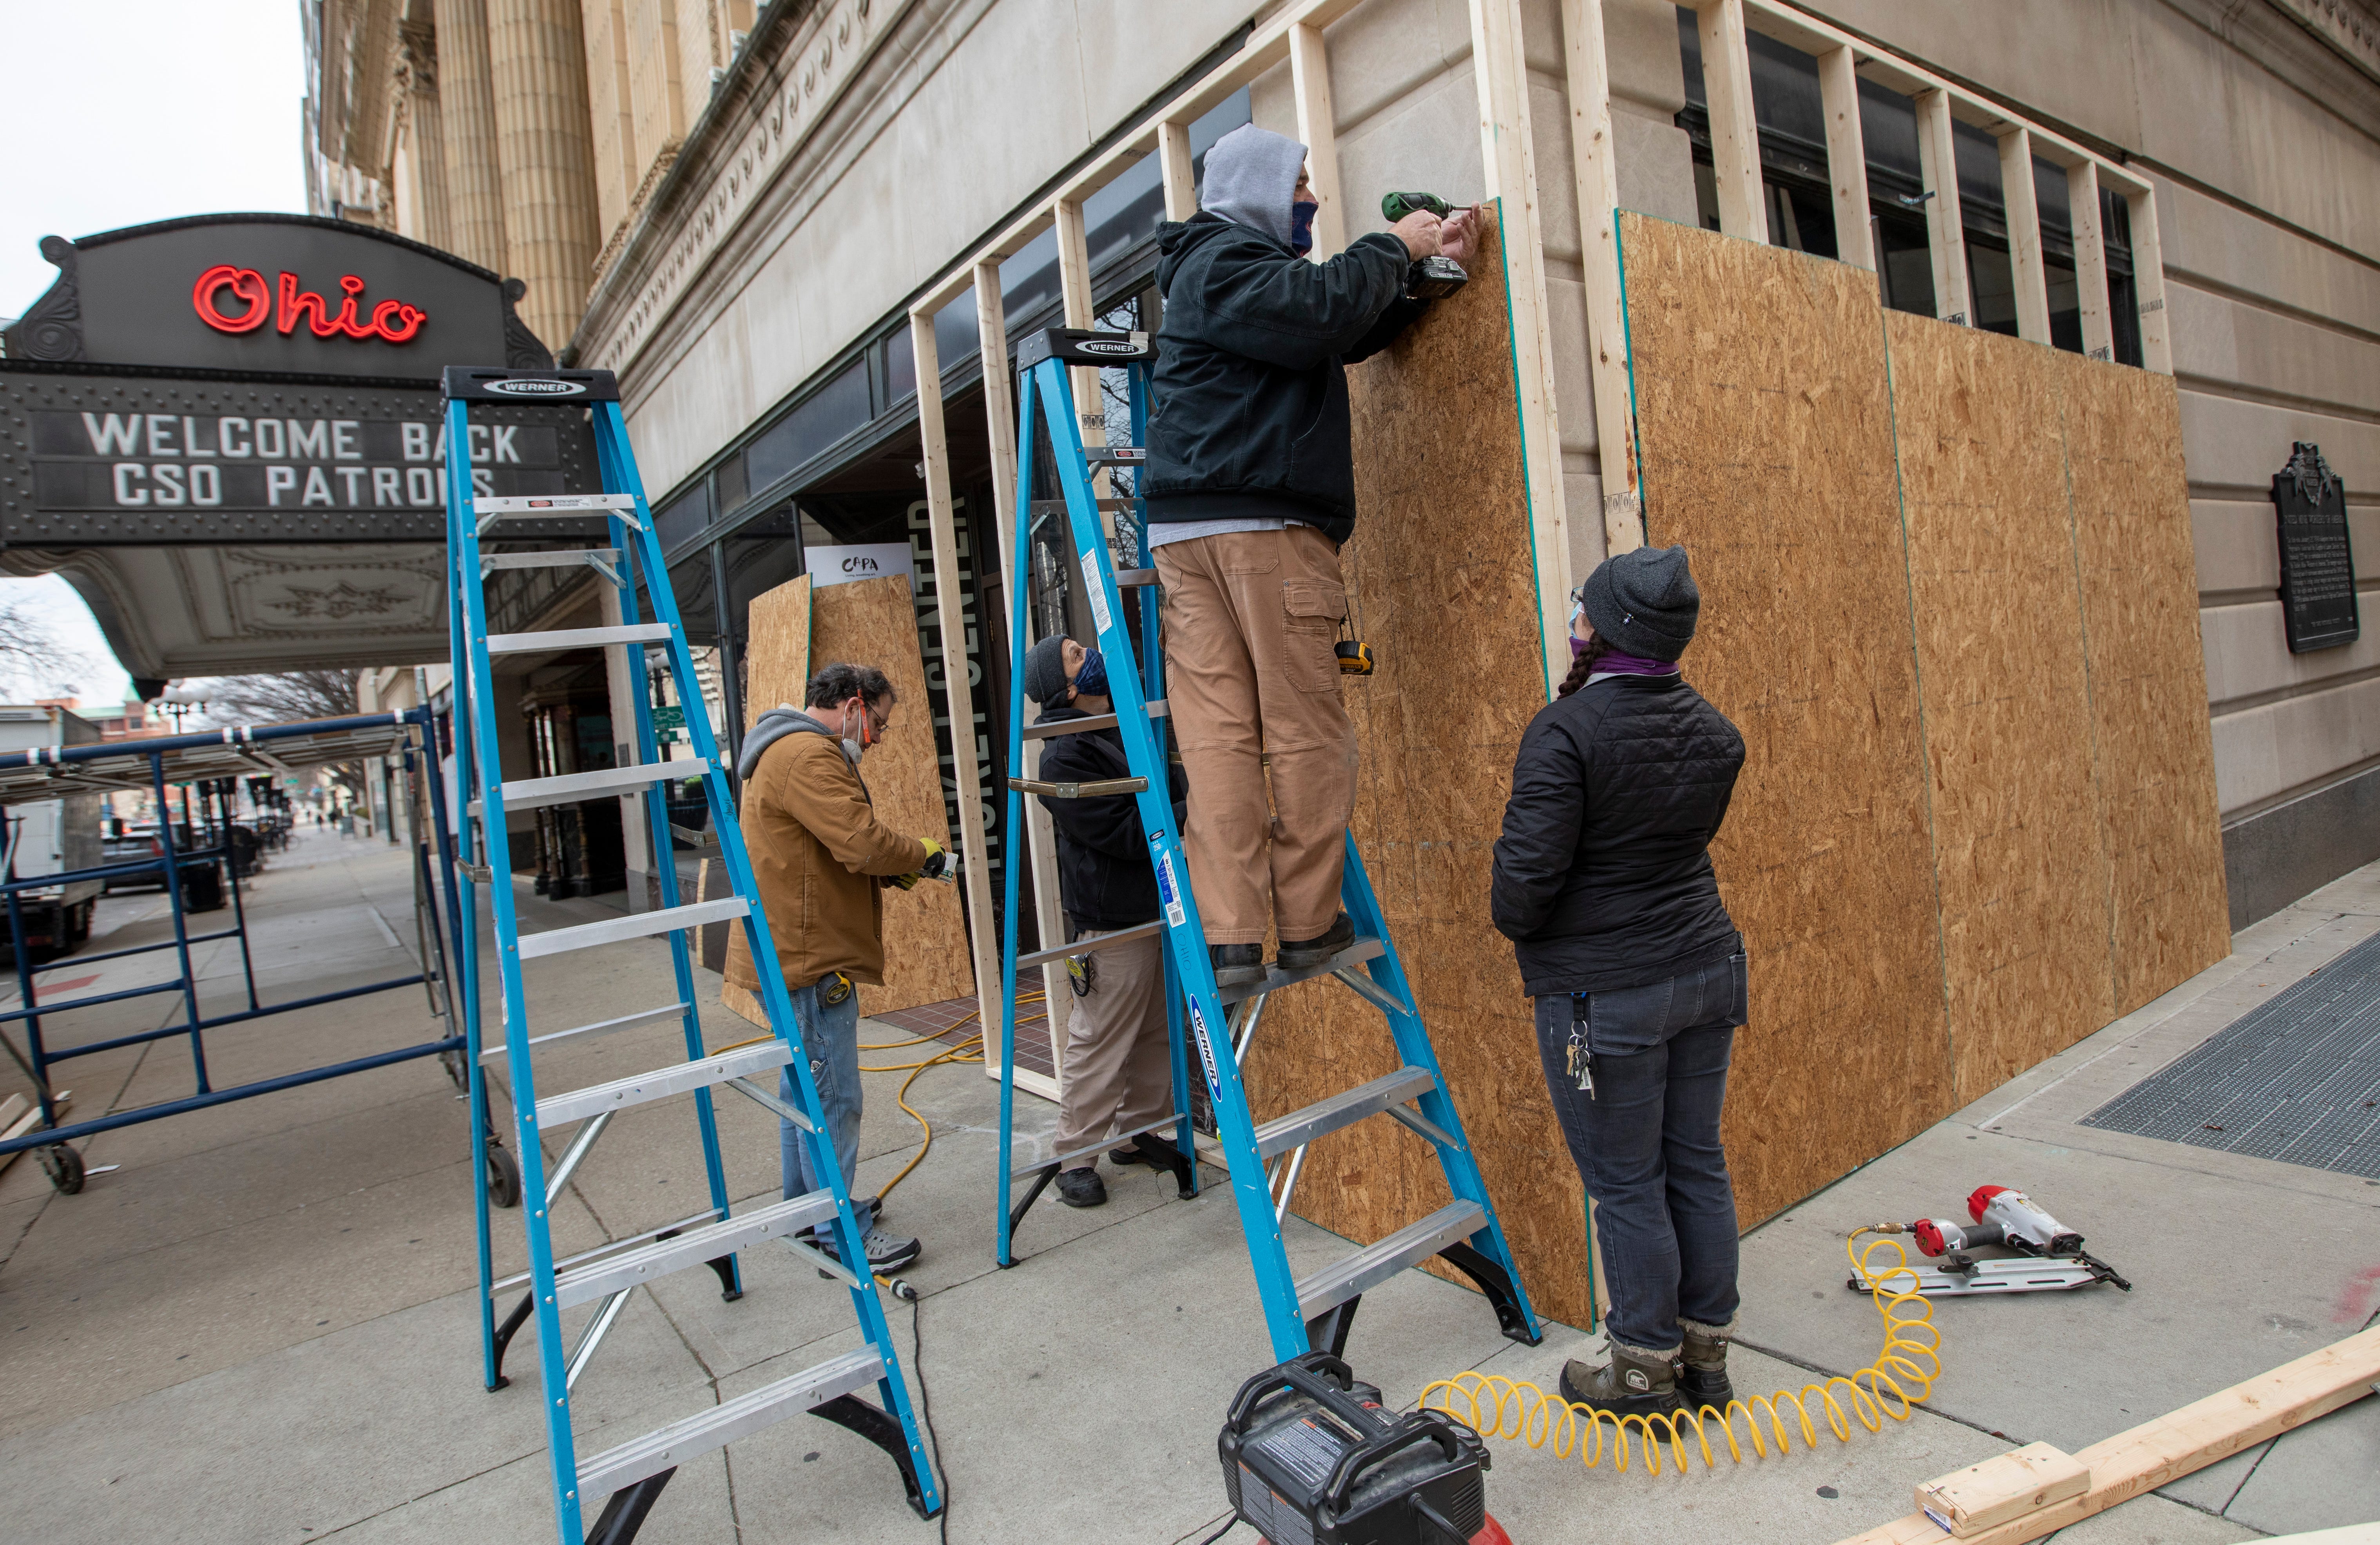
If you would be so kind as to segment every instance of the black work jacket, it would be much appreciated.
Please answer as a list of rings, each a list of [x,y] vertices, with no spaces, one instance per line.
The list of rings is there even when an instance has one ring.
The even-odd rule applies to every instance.
[[[1719,895],[1707,847],[1723,822],[1744,755],[1744,741],[1730,722],[1677,675],[1619,675],[1590,685],[1540,711],[1523,736],[1493,868],[1491,911],[1497,928],[1514,943],[1525,990],[1531,996],[1609,991],[1659,981],[1737,954],[1742,943]]]
[[[1078,930],[1105,931],[1156,920],[1160,911],[1151,854],[1134,795],[1116,795],[1087,798],[1039,797],[1051,816],[1056,833],[1061,905]],[[1118,730],[1109,727],[1054,737],[1045,743],[1038,777],[1047,782],[1090,782],[1134,777]],[[1038,722],[1047,724],[1087,717],[1072,705],[1044,708]],[[1184,797],[1178,776],[1173,789],[1176,832],[1181,823]]]
[[[1352,533],[1355,513],[1349,405],[1343,366],[1378,352],[1427,307],[1403,298],[1409,258],[1402,241],[1387,232],[1366,236],[1327,262],[1314,263],[1254,228],[1206,212],[1191,220],[1160,226],[1158,278],[1164,298],[1144,474],[1149,523],[1161,524],[1237,517],[1282,517],[1316,526],[1339,544]]]

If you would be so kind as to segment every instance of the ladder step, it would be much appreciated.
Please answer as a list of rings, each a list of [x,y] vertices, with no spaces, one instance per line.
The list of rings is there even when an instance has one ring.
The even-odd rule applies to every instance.
[[[1118,570],[1114,576],[1119,588],[1153,587],[1159,583],[1157,572],[1154,567]]]
[[[552,1096],[536,1102],[536,1123],[541,1128],[562,1125],[609,1111],[617,1111],[791,1063],[792,1047],[780,1037],[767,1041]]]
[[[883,1360],[874,1349],[864,1348],[844,1354],[792,1377],[754,1390],[598,1454],[579,1466],[577,1476],[580,1497],[589,1503],[635,1482],[684,1465],[698,1456],[881,1379]]]
[[[517,948],[521,959],[526,960],[747,916],[750,905],[741,896],[733,896],[519,936]]]
[[[482,554],[480,563],[483,573],[496,570],[571,567],[589,563],[616,565],[620,557],[620,549],[606,547],[591,549],[576,549],[503,554]]]
[[[1410,1065],[1256,1127],[1255,1135],[1259,1161],[1268,1161],[1281,1153],[1310,1143],[1321,1137],[1434,1089],[1437,1082],[1426,1070]]]
[[[1025,726],[1021,732],[1025,739],[1045,739],[1117,726],[1120,721],[1117,715],[1111,713],[1053,723],[1038,723]],[[1147,716],[1152,720],[1170,716],[1170,706],[1167,700],[1160,699],[1146,702]]]
[[[1126,512],[1136,508],[1141,502],[1135,498],[1109,498],[1093,500],[1094,508],[1102,511]],[[1064,513],[1070,508],[1068,502],[1062,498],[1031,501],[1031,509],[1034,514]]]
[[[776,1236],[826,1223],[836,1215],[833,1193],[821,1189],[752,1210],[556,1275],[555,1306],[564,1309],[654,1281],[678,1270],[694,1266]]]
[[[545,1044],[580,1036],[599,1036],[662,1017],[682,1016],[693,1005],[680,1002],[532,1038],[527,1043],[532,1051]],[[483,1064],[489,1064],[508,1056],[509,1047],[504,1040],[499,1039],[483,1047],[480,1057]]]
[[[1092,465],[1125,465],[1146,463],[1148,453],[1144,447],[1120,446],[1087,447],[1085,452],[1087,462]]]
[[[1061,960],[1089,954],[1162,932],[1166,926],[1162,919],[1020,956],[1016,962],[1016,969],[1020,972]]]
[[[1008,787],[1024,793],[1058,798],[1086,798],[1136,793],[1148,788],[1148,779],[1139,777],[1087,782],[1050,783],[1011,777],[1008,781]]]
[[[1487,1226],[1486,1211],[1475,1201],[1457,1199],[1427,1217],[1316,1272],[1296,1285],[1300,1316],[1309,1320],[1381,1283]]]
[[[656,623],[509,634],[490,634],[486,643],[491,655],[556,651],[581,648],[667,641],[673,637],[670,625]]]
[[[639,764],[594,770],[543,778],[516,780],[500,785],[495,791],[507,812],[573,801],[609,790],[625,789],[707,774],[713,765],[708,758],[689,760]],[[475,817],[482,813],[482,801],[473,800],[468,808]]]
[[[712,1209],[638,1234],[613,1240],[574,1256],[555,1259],[552,1264],[557,1275],[571,1269],[643,1244],[674,1231],[708,1224],[722,1216],[723,1210]],[[497,1296],[528,1284],[532,1280],[532,1272],[523,1271],[492,1283],[488,1290],[491,1296]]]
[[[1226,1005],[1348,968],[1385,954],[1385,944],[1378,937],[1359,937],[1349,948],[1323,964],[1285,971],[1275,966],[1269,966],[1266,979],[1261,983],[1224,988],[1219,993],[1220,1001]]]

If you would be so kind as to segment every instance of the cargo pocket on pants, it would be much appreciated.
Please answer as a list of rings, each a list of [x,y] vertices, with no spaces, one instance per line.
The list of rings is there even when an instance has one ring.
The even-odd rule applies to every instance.
[[[1304,692],[1337,691],[1340,674],[1334,651],[1340,627],[1346,614],[1344,586],[1318,580],[1288,580],[1283,582],[1284,614],[1282,627],[1285,674],[1293,686]]]

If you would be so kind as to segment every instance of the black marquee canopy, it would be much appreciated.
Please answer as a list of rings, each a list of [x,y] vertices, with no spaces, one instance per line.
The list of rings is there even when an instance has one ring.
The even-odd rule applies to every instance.
[[[40,245],[59,277],[7,333],[0,370],[0,568],[18,575],[59,571],[86,597],[127,668],[147,679],[326,664],[404,663],[443,657],[444,435],[436,383],[446,365],[552,368],[553,357],[515,312],[525,284],[395,235],[342,221],[288,214],[237,213],[190,217]],[[523,405],[475,412],[469,456],[478,491],[501,495],[589,492],[599,486],[584,410]]]

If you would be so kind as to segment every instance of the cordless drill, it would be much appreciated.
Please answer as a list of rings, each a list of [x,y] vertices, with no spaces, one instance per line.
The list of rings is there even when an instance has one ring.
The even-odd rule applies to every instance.
[[[1468,274],[1459,263],[1439,254],[1414,261],[1409,266],[1405,293],[1409,299],[1431,299],[1452,295],[1467,283]],[[1428,213],[1444,220],[1456,209],[1441,197],[1428,192],[1392,192],[1383,195],[1381,205],[1384,217],[1392,225],[1415,213]]]

